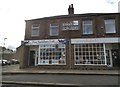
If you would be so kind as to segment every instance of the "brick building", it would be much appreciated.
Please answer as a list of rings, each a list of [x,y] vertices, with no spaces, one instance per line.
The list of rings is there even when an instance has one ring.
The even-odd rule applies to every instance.
[[[21,45],[18,49],[19,56],[20,60],[20,66],[21,68],[28,67],[32,66],[46,69],[72,69],[95,68],[110,67],[115,68],[113,67],[118,67],[118,61],[120,61],[120,54],[119,56],[120,50],[119,51],[120,43],[120,13],[98,13],[78,14],[74,14],[74,9],[72,4],[71,4],[68,9],[68,15],[55,16],[51,17],[47,17],[36,19],[26,20],[25,38]]]

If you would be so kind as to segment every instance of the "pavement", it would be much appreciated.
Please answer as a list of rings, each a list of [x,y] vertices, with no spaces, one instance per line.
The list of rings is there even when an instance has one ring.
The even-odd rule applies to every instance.
[[[4,78],[4,76],[8,76],[9,77],[10,75],[14,75],[15,76],[15,75],[24,75],[24,74],[33,75],[33,74],[37,74],[37,75],[45,75],[46,74],[46,75],[58,75],[58,76],[61,75],[62,76],[63,75],[77,76],[77,75],[80,76],[80,75],[85,75],[85,76],[90,75],[90,76],[93,75],[95,76],[97,75],[101,77],[101,76],[115,76],[116,77],[116,76],[120,76],[120,70],[58,70],[58,69],[57,70],[52,70],[52,69],[46,70],[46,69],[43,69],[41,70],[41,69],[36,69],[36,68],[26,68],[26,69],[19,69],[19,64],[16,65],[7,65],[7,66],[2,66],[2,74]],[[84,87],[84,85],[81,85],[79,84],[79,85],[76,84],[71,84],[71,83],[70,84],[67,84],[65,83],[64,85],[63,83],[48,83],[46,82],[44,83],[43,81],[42,83],[39,82],[30,82],[28,81],[27,83],[25,80],[24,82],[19,82],[19,81],[2,81],[3,84],[17,84],[17,85],[21,85],[22,84],[22,85],[25,84],[25,85],[33,85],[33,87],[34,87],[34,85],[37,85],[41,87],[41,84],[42,86],[48,87],[48,84],[49,86],[55,86],[58,87],[58,86],[66,87],[67,85],[69,87],[73,86],[73,87],[77,87],[77,86]],[[88,86],[88,87],[99,87],[99,85],[98,86],[94,86],[92,85],[92,86]],[[113,86],[113,87],[118,87],[118,86]],[[104,87],[104,86],[100,86],[100,87]],[[112,87],[112,86],[108,86],[108,87]],[[87,87],[86,84],[85,87]],[[36,76],[36,75],[35,75]],[[106,87],[106,86],[105,86]]]
[[[55,70],[49,69],[50,70],[42,69],[43,70],[33,68],[19,69],[19,64],[15,65],[11,65],[5,66],[2,67],[2,73],[3,75],[8,74],[71,74],[74,75],[74,74],[78,75],[76,74],[81,75],[120,75],[120,70],[60,70],[62,69],[58,70],[59,69]]]

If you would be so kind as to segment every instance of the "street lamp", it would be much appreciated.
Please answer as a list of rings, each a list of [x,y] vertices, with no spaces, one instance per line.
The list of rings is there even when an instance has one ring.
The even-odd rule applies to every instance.
[[[4,38],[4,41],[2,49],[2,54],[1,61],[3,65],[4,52],[5,46],[5,40],[8,38]]]
[[[5,40],[8,38],[4,38],[4,48],[5,46]]]

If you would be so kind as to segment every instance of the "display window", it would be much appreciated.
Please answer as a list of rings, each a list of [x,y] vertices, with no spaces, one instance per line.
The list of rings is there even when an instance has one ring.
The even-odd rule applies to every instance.
[[[39,45],[39,49],[38,60],[38,65],[55,65],[53,64],[57,65],[66,64],[66,51],[65,44],[42,44],[44,45]]]
[[[74,50],[75,64],[77,65],[82,64],[87,65],[85,64],[90,65],[105,65],[106,63],[106,59],[104,49],[104,47],[102,43],[98,44],[99,43],[95,43],[93,44],[74,44]]]

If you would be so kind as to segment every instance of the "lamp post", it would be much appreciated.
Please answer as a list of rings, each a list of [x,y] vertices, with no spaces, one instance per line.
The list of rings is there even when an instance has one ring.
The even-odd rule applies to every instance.
[[[8,38],[4,38],[4,48],[5,46],[5,40]]]
[[[4,38],[4,41],[2,49],[2,54],[1,61],[3,65],[4,54],[5,44],[5,40],[8,38]]]

